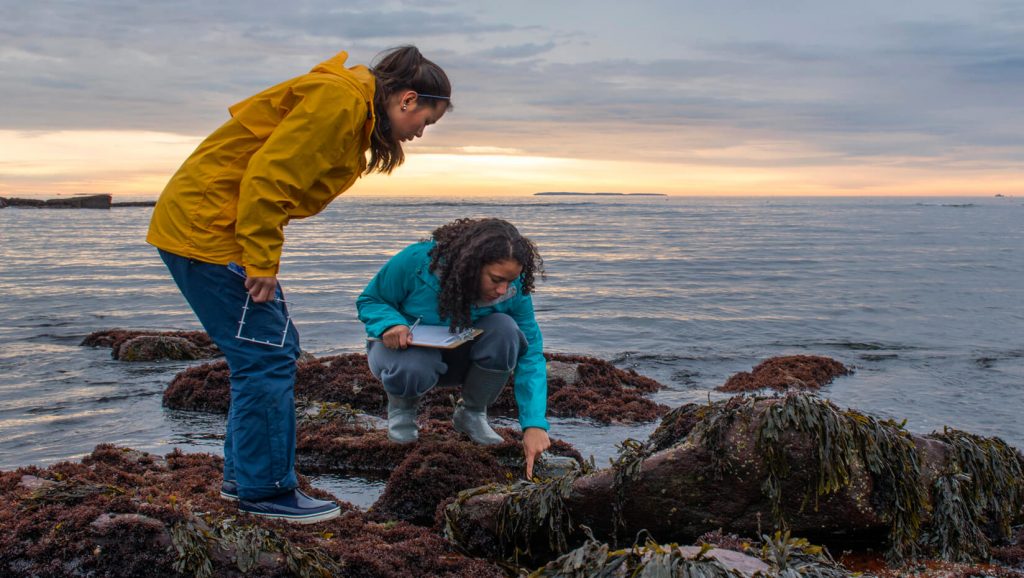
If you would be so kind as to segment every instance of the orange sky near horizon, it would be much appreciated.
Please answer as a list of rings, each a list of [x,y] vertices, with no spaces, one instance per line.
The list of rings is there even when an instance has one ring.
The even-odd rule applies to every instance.
[[[374,175],[364,178],[345,194],[420,196],[521,196],[543,191],[646,193],[693,196],[974,196],[1009,195],[1024,189],[1024,175],[1006,168],[917,166],[904,159],[875,159],[873,163],[846,164],[823,162],[808,166],[787,165],[785,158],[767,159],[763,149],[696,150],[686,162],[626,160],[540,156],[513,149],[482,146],[448,147],[431,145],[430,134],[425,141],[407,146],[407,162],[390,176]],[[129,131],[75,131],[29,132],[0,130],[0,197],[109,193],[120,196],[157,196],[169,177],[203,138],[163,132]]]

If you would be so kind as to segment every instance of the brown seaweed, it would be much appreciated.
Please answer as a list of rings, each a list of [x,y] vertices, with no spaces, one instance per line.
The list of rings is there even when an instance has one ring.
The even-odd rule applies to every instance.
[[[495,564],[462,556],[435,533],[400,521],[381,522],[343,502],[343,516],[311,526],[294,526],[284,522],[259,519],[240,514],[232,503],[219,499],[221,459],[205,454],[186,454],[176,451],[162,457],[102,444],[80,463],[65,462],[43,469],[31,466],[0,475],[0,575],[53,576],[167,576],[181,574],[201,576],[276,576],[280,575],[329,576],[338,571],[345,576],[451,576],[480,577],[504,575]],[[330,496],[309,486],[303,478],[303,489],[318,497]]]
[[[794,355],[769,358],[755,366],[751,372],[740,372],[732,376],[721,386],[715,389],[725,392],[747,392],[763,389],[772,389],[780,391],[793,390],[817,390],[833,381],[836,377],[852,373],[852,370],[841,363],[828,357],[807,355]]]

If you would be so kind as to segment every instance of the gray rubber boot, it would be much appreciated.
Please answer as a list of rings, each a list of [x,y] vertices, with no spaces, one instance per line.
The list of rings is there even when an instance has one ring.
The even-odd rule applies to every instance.
[[[462,389],[462,398],[456,408],[453,417],[454,429],[467,435],[476,443],[483,445],[492,445],[501,443],[505,440],[491,428],[487,421],[486,409],[496,401],[512,371],[487,370],[473,363],[467,372]]]
[[[401,444],[406,444],[416,442],[418,438],[418,428],[416,422],[418,404],[420,396],[404,398],[388,393],[388,406],[387,410],[388,420],[388,437],[390,441]]]

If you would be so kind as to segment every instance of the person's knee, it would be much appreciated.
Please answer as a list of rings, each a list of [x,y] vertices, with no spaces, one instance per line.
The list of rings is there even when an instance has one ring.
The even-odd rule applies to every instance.
[[[250,351],[245,355],[228,355],[228,361],[233,402],[236,398],[260,399],[263,403],[293,394],[297,370],[295,353],[284,348],[271,351]],[[264,349],[267,347],[254,344],[250,347]]]
[[[401,397],[417,397],[426,393],[438,383],[439,373],[431,368],[411,363],[405,363],[386,368],[379,377],[388,393]]]
[[[436,351],[419,348],[412,348],[404,350],[389,350],[380,343],[374,342],[368,353],[371,371],[382,383],[389,394],[401,397],[416,397],[424,394],[437,384],[440,376],[448,369]]]
[[[474,344],[471,358],[472,362],[485,369],[498,370],[510,370],[514,368],[520,354],[528,345],[525,336],[516,323],[514,319],[505,314],[495,313],[481,319],[475,324],[484,331]]]

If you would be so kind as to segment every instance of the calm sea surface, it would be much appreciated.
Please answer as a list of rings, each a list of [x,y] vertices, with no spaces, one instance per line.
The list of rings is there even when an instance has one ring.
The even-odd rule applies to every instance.
[[[655,398],[671,406],[721,397],[710,390],[769,356],[793,354],[824,354],[856,368],[856,374],[837,380],[822,393],[842,406],[856,407],[880,417],[907,418],[910,431],[928,432],[946,425],[1024,445],[1024,202],[1020,198],[928,199],[719,199],[663,197],[541,197],[454,200],[341,197],[318,217],[290,224],[281,275],[305,349],[319,356],[363,350],[363,332],[353,302],[367,281],[390,255],[454,218],[496,216],[513,222],[540,246],[549,275],[534,297],[548,351],[594,355],[657,379],[669,387]],[[104,441],[162,453],[172,450],[219,452],[224,418],[162,409],[161,391],[187,363],[124,363],[111,360],[109,351],[77,345],[89,332],[116,327],[165,330],[199,328],[153,248],[144,243],[151,208],[117,208],[110,211],[3,209],[0,218],[0,469],[79,458]],[[553,420],[552,435],[569,441],[604,464],[625,437],[645,437],[654,427],[600,427],[583,420]],[[358,503],[364,481],[325,478],[319,482]]]

